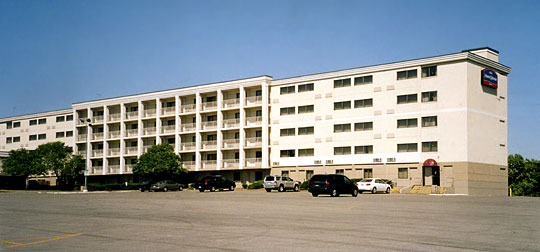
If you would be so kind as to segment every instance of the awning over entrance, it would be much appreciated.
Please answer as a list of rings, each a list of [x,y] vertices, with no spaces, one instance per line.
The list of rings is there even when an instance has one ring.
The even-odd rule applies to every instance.
[[[432,167],[438,166],[438,163],[433,159],[428,159],[424,161],[423,166]]]

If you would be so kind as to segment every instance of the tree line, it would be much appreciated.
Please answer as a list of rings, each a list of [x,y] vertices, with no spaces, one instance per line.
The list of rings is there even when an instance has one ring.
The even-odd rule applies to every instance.
[[[508,181],[509,189],[511,189],[513,195],[520,196],[540,196],[540,161],[538,160],[525,158],[518,154],[514,154],[508,156]]]

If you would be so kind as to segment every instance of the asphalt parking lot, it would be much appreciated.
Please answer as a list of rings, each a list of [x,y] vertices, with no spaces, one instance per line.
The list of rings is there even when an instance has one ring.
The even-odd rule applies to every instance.
[[[306,192],[268,193],[261,191],[240,191],[206,192],[190,191],[159,193],[126,192],[57,194],[30,192],[14,192],[0,193],[0,250],[7,251],[252,251],[384,251],[392,250],[407,251],[452,251],[461,250],[509,251],[513,250],[540,251],[540,198],[504,197],[449,196],[363,194],[356,197],[344,196],[337,198],[322,196],[315,198]]]

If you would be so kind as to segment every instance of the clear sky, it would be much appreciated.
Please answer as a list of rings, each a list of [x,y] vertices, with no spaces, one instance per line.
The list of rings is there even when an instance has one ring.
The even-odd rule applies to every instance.
[[[59,109],[70,108],[72,103],[263,75],[270,75],[275,79],[458,52],[464,49],[488,46],[500,51],[500,63],[512,67],[509,77],[508,111],[509,135],[509,154],[519,153],[529,158],[540,159],[540,1],[319,1],[235,1],[229,0],[207,1],[94,1],[0,0],[0,118]]]

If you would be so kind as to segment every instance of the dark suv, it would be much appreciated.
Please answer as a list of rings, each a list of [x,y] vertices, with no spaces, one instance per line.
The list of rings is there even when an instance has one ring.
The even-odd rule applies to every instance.
[[[236,185],[234,181],[229,180],[220,176],[208,176],[204,177],[195,184],[195,188],[199,190],[200,192],[204,192],[205,190],[209,190],[213,192],[216,190],[227,189],[231,191],[235,189]]]
[[[310,179],[308,187],[308,191],[312,193],[313,197],[316,197],[320,194],[328,194],[333,197],[337,197],[341,194],[350,194],[355,198],[358,194],[358,189],[357,185],[344,175],[330,174],[325,175],[315,175]]]

